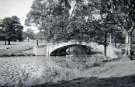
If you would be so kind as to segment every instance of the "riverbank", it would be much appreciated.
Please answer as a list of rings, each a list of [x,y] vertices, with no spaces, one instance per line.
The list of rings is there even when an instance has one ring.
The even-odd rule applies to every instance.
[[[125,60],[121,60],[113,62],[108,62],[102,66],[94,67],[90,69],[84,71],[86,72],[83,72],[84,76],[84,77],[79,76],[81,77],[72,80],[66,81],[61,81],[53,83],[53,82],[46,83],[38,85],[32,86],[33,87],[135,87],[135,71],[134,67],[135,65],[135,61],[130,61],[127,59],[123,59]],[[89,77],[88,75],[89,73]]]
[[[48,83],[40,85],[32,86],[33,87],[135,87],[135,75],[130,75],[132,76],[117,77],[103,78],[92,77],[90,78],[79,78],[69,81],[63,81],[56,83]]]

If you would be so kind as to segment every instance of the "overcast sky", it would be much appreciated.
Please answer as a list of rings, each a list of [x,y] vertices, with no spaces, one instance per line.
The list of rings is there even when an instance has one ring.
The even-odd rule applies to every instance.
[[[33,0],[0,0],[0,19],[4,18],[5,17],[10,17],[14,15],[18,16],[21,20],[21,22],[24,26],[24,21],[26,17],[26,15],[30,10],[30,8],[32,4]]]

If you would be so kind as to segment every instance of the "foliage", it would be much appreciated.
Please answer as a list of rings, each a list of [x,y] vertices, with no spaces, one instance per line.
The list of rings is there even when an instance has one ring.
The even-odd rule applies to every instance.
[[[78,40],[86,40],[88,41],[90,36],[89,33],[91,32],[86,32],[92,30],[90,26],[92,24],[85,22],[88,20],[93,20],[92,19],[93,14],[91,15],[92,11],[94,13],[96,13],[96,10],[99,9],[99,6],[96,7],[96,6],[92,4],[97,4],[98,6],[98,2],[99,0],[92,1],[92,2],[88,0],[88,3],[85,3],[85,0],[50,0],[52,1],[48,0],[45,1],[41,0],[36,0],[33,2],[32,9],[29,13],[26,20],[26,24],[28,25],[32,24],[36,24],[39,28],[39,29],[43,29],[47,38],[47,40],[60,41],[65,41],[73,39]],[[86,20],[84,19],[88,19]],[[87,39],[84,39],[85,38]]]
[[[106,15],[108,19],[108,21],[112,23],[114,25],[122,29],[121,30],[121,31],[125,30],[130,32],[132,27],[134,27],[134,13],[135,11],[133,10],[135,7],[135,2],[132,0],[103,0],[102,3],[102,8],[101,10],[102,14]]]
[[[17,16],[13,16],[11,17],[7,17],[2,20],[1,25],[1,35],[3,35],[2,39],[3,37],[4,39],[9,41],[9,45],[10,43],[10,41],[13,40],[17,40],[21,41],[22,39],[22,31],[23,27],[20,22],[19,18]]]
[[[107,38],[111,33],[114,37],[113,40],[117,39],[121,40],[123,37],[119,35],[120,36],[115,35],[115,33],[124,32],[125,29],[129,32],[133,30],[135,17],[134,16],[135,11],[133,10],[135,5],[135,2],[132,0],[127,0],[129,1],[123,0],[35,0],[33,3],[31,11],[29,12],[27,16],[26,23],[28,25],[33,25],[33,24],[37,25],[39,29],[44,31],[46,39],[50,41],[61,41],[76,40],[83,41],[81,40],[87,41],[91,41],[93,40],[99,42],[103,44],[106,44],[105,39],[105,35],[107,32]]]
[[[134,10],[133,10],[135,7],[135,2],[132,0],[102,0],[101,2],[100,15],[101,19],[97,21],[94,25],[97,31],[95,32],[97,32],[96,36],[97,40],[98,40],[102,43],[104,42],[101,42],[105,40],[102,39],[105,39],[104,36],[105,33],[108,33],[107,36],[110,34],[114,35],[113,36],[112,40],[113,39],[118,42],[120,41],[120,43],[123,39],[123,38],[122,34],[119,33],[123,32],[122,33],[126,32],[131,33],[133,31],[134,27]],[[101,37],[101,40],[100,39]]]
[[[30,39],[35,39],[35,35],[34,31],[30,28],[28,28],[27,31],[24,32],[24,37]]]

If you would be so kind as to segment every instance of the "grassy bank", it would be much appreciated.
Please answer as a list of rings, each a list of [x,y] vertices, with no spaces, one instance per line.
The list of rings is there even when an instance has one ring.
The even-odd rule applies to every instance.
[[[104,78],[100,79],[95,77],[87,78],[79,78],[69,81],[63,81],[56,83],[48,83],[40,85],[32,86],[33,87],[135,87],[135,75],[130,76],[120,77]]]

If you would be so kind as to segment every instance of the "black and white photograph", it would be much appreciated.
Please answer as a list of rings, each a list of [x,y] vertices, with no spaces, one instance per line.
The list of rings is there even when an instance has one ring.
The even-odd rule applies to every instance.
[[[135,87],[135,0],[0,0],[0,87]]]

